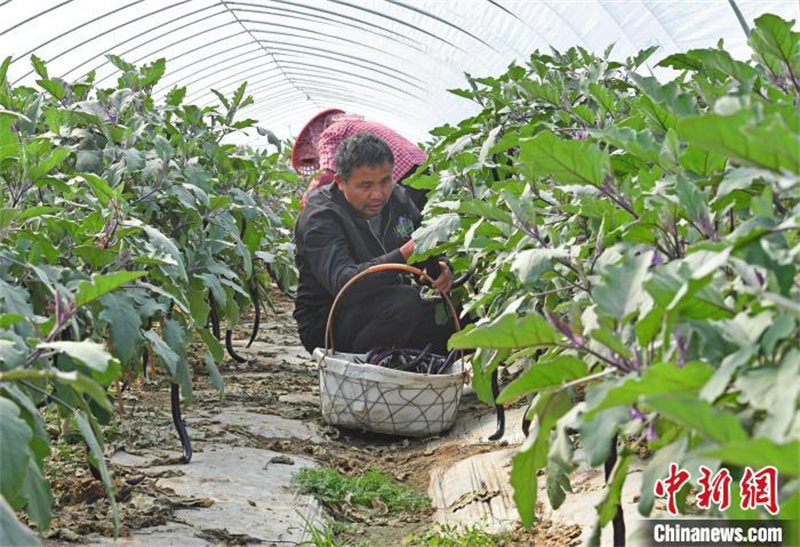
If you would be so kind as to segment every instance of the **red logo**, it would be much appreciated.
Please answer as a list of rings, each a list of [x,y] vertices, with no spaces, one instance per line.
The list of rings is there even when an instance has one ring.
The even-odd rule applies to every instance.
[[[730,505],[730,487],[732,480],[729,470],[724,468],[719,471],[712,477],[712,473],[710,469],[705,466],[701,465],[700,470],[703,476],[698,481],[702,490],[697,496],[697,506],[702,509],[709,509],[712,502],[716,505],[720,511],[725,511]]]
[[[740,483],[741,493],[741,500],[740,507],[745,510],[748,509],[754,509],[760,506],[764,507],[770,514],[775,515],[779,512],[778,499],[778,473],[776,468],[772,466],[767,466],[755,473],[750,467],[746,467]]]
[[[669,475],[666,479],[658,480],[654,486],[655,495],[659,497],[667,497],[667,509],[670,514],[674,516],[678,515],[676,496],[681,487],[690,479],[690,473],[684,469],[679,469],[677,464],[671,463],[669,469]]]
[[[768,466],[756,471],[747,466],[739,483],[741,496],[740,507],[744,510],[750,510],[762,507],[774,516],[779,513],[778,492],[778,471],[774,466]],[[709,510],[714,504],[721,512],[730,508],[732,479],[729,469],[722,468],[715,475],[708,467],[701,465],[699,469],[702,475],[697,481],[700,487],[696,499],[698,508]],[[691,477],[689,471],[679,468],[676,463],[670,463],[668,477],[658,480],[654,485],[655,496],[667,499],[667,511],[673,516],[678,516],[677,501],[677,494]]]

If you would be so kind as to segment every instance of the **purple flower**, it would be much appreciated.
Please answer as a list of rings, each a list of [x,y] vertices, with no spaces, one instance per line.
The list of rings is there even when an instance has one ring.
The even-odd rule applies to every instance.
[[[646,437],[649,442],[651,442],[657,439],[658,437],[657,433],[654,426],[655,422],[655,418],[648,426],[646,434]]]
[[[638,419],[642,421],[646,421],[646,416],[640,411],[636,405],[631,405],[630,410],[631,418],[634,419]]]
[[[650,267],[654,267],[660,265],[664,263],[664,259],[663,258],[658,252],[654,252],[651,261]]]

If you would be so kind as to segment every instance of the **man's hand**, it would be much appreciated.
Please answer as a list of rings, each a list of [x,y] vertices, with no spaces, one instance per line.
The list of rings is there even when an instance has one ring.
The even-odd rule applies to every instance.
[[[444,293],[448,292],[452,286],[453,279],[453,275],[448,265],[443,261],[439,261],[439,264],[441,271],[440,275],[433,281],[433,288],[439,292]]]
[[[399,249],[405,261],[407,261],[409,257],[414,251],[415,245],[413,240],[409,239],[407,242],[402,245]]]

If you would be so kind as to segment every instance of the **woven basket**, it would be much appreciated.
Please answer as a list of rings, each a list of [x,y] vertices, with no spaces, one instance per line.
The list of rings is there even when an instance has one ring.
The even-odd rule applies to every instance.
[[[333,332],[332,319],[335,307],[343,293],[353,284],[367,275],[389,269],[407,271],[428,279],[426,274],[420,270],[404,264],[384,264],[369,268],[349,281],[335,298],[329,314],[326,332],[326,349],[316,348],[313,354],[318,363],[320,387],[321,410],[324,421],[331,424],[387,434],[420,437],[435,435],[450,428],[455,421],[465,379],[463,358],[454,361],[446,374],[431,375],[401,371],[364,363],[364,355],[335,352],[333,348]],[[460,330],[457,315],[447,296],[443,295],[452,315],[456,331]]]

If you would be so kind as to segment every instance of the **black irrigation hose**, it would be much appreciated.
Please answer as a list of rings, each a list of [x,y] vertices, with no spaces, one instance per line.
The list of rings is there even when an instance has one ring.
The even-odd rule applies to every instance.
[[[238,363],[242,363],[247,362],[247,359],[238,354],[233,347],[232,342],[232,335],[233,333],[231,329],[226,329],[225,342],[225,346],[230,356]]]
[[[180,396],[179,385],[175,383],[171,383],[171,409],[173,421],[179,437],[182,446],[183,454],[182,458],[184,463],[189,463],[192,458],[192,451],[191,442],[183,420],[181,415]]]
[[[505,414],[503,405],[499,404],[495,404],[496,419],[497,425],[496,431],[492,435],[488,437],[488,440],[493,441],[499,440],[504,436],[505,422]],[[491,375],[491,387],[493,398],[495,402],[499,394],[498,379],[498,369],[495,369]]]
[[[612,521],[613,533],[613,544],[618,547],[624,547],[626,542],[625,526],[622,506],[618,503],[616,507],[616,513]],[[618,454],[617,449],[618,435],[615,435],[612,440],[610,453],[604,464],[605,479],[607,484],[616,463]]]
[[[256,287],[251,290],[251,298],[253,303],[255,316],[254,315],[254,320],[253,329],[249,340],[245,348],[250,348],[255,340],[259,330],[261,318],[261,306],[260,301],[258,297],[258,291]]]

